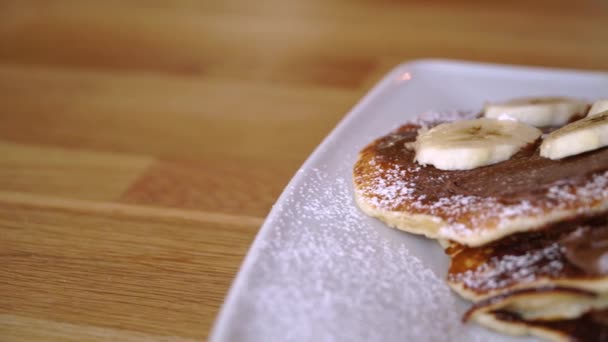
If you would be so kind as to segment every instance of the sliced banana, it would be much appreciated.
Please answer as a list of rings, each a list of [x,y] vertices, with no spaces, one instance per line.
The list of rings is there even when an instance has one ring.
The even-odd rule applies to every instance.
[[[604,111],[569,124],[549,134],[543,141],[540,147],[540,154],[541,156],[555,160],[597,149],[608,145],[608,111]]]
[[[420,130],[415,146],[416,154],[415,158],[418,163],[424,165],[430,164],[441,170],[467,170],[500,162],[508,159],[523,147],[528,144],[535,141],[541,135],[541,131],[536,128],[519,122],[483,118],[472,120],[466,120],[441,124],[429,130]]]
[[[592,107],[590,108],[588,113],[587,116],[590,116],[595,115],[608,110],[608,99],[602,99],[593,103]]]
[[[487,104],[484,111],[484,117],[505,120],[513,120],[521,122],[537,127],[561,126],[569,122],[574,117],[578,115],[583,116],[588,106],[587,103],[576,99],[564,97],[544,97],[540,98],[522,98],[513,100],[499,104]]]

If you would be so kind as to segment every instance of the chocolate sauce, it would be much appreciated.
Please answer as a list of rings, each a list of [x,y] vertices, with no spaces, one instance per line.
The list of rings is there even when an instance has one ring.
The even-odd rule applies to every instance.
[[[463,322],[467,322],[476,312],[480,310],[485,311],[488,306],[492,306],[497,303],[500,303],[510,297],[522,295],[539,294],[545,294],[549,293],[558,294],[562,294],[567,293],[580,296],[581,297],[594,298],[598,295],[590,291],[574,288],[555,286],[542,286],[530,288],[518,289],[497,295],[480,301],[473,304],[473,306],[467,310],[463,316]]]
[[[564,254],[569,262],[583,270],[588,274],[595,275],[604,275],[608,274],[608,226],[602,226],[600,227],[581,227],[562,237],[559,242],[564,248]]]
[[[524,200],[532,201],[547,200],[545,190],[559,182],[575,186],[585,182],[591,174],[608,170],[608,148],[593,151],[558,160],[553,160],[539,156],[539,148],[541,141],[540,139],[524,148],[508,160],[498,163],[470,170],[450,171],[439,170],[431,166],[425,166],[422,172],[418,172],[417,185],[422,192],[429,195],[426,200],[433,201],[453,195],[471,195],[483,197],[494,197],[505,203],[520,202]],[[381,139],[380,143],[375,145],[376,154],[392,164],[397,164],[403,167],[413,167],[418,166],[414,160],[415,150],[403,147],[415,141],[419,127],[415,125],[404,125],[396,132]]]
[[[492,313],[496,319],[507,322],[520,324],[539,329],[548,330],[564,336],[566,340],[585,342],[604,342],[608,341],[608,326],[606,323],[606,318],[608,315],[608,310],[592,311],[576,319],[551,321],[545,320],[524,320],[516,314],[499,310]]]

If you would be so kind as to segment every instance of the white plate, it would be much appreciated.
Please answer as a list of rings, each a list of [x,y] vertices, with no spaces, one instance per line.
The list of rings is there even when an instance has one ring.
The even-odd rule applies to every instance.
[[[211,341],[499,341],[523,340],[498,335],[475,326],[461,324],[460,317],[469,304],[452,295],[444,280],[449,261],[436,243],[391,229],[361,213],[353,202],[351,171],[359,150],[371,141],[428,110],[479,110],[485,101],[496,101],[521,96],[564,95],[594,99],[608,96],[608,74],[547,69],[479,64],[438,60],[422,60],[401,65],[392,70],[344,119],[316,150],[297,173],[276,203],[252,246],[222,309],[212,335]]]

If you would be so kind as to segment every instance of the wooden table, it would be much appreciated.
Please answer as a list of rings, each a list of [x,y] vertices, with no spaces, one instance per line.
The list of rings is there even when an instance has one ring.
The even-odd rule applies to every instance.
[[[443,57],[481,61],[608,70],[608,3],[601,1],[503,1],[488,5],[481,1],[362,1],[358,0],[244,1],[149,0],[63,1],[0,1],[0,340],[138,341],[161,340],[189,341],[205,339],[227,290],[253,238],[277,196],[307,155],[381,75],[400,61],[426,57]]]

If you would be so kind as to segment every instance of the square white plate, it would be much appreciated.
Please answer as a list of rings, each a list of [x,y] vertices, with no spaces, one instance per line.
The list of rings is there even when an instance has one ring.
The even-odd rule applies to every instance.
[[[421,60],[400,65],[390,72],[342,121],[309,158],[291,181],[273,208],[257,237],[232,287],[214,328],[211,341],[499,341],[524,340],[498,335],[478,327],[461,323],[461,315],[469,305],[450,291],[444,280],[449,260],[435,242],[394,230],[360,212],[353,201],[351,170],[359,150],[374,139],[429,110],[479,110],[485,101],[497,101],[523,96],[562,95],[586,98],[590,100],[608,96],[608,74],[587,72],[481,64],[439,60]]]

